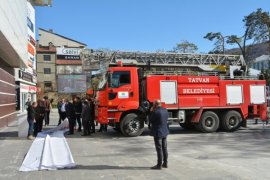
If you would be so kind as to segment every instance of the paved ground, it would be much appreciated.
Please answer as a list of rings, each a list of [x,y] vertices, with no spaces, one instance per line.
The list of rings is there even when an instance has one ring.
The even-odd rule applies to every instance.
[[[82,137],[79,132],[72,136],[66,136],[77,167],[74,169],[59,170],[53,171],[19,172],[18,170],[32,142],[28,140],[16,137],[16,126],[11,126],[0,131],[0,179],[33,179],[37,180],[42,179],[72,179],[76,180],[85,179],[106,179],[110,180],[119,179],[202,179],[221,179],[270,179],[270,156],[269,158],[270,145],[269,141],[270,135],[270,125],[266,126],[265,130],[262,129],[262,124],[254,125],[249,122],[249,128],[240,130],[234,133],[229,133],[221,132],[210,134],[203,134],[191,131],[186,131],[176,126],[171,128],[171,133],[168,138],[169,160],[169,168],[161,170],[151,170],[148,168],[156,163],[156,156],[152,137],[149,136],[147,130],[141,137],[126,138],[110,129],[108,133],[96,133],[89,137]],[[53,128],[57,123],[57,114],[52,112],[53,125],[46,128]]]

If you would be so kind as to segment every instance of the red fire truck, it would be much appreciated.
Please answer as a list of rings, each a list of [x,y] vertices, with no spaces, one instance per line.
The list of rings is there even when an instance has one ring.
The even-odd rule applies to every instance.
[[[167,56],[162,58],[148,59],[152,54],[145,54],[124,56],[122,52],[121,55],[114,55],[114,59],[110,59],[110,64],[113,60],[116,64],[122,61],[126,62],[126,66],[109,67],[107,73],[104,74],[99,86],[99,89],[96,95],[96,117],[101,124],[108,124],[121,131],[124,136],[138,136],[143,132],[146,121],[147,123],[149,110],[154,100],[160,99],[164,107],[169,111],[169,124],[178,123],[184,128],[195,128],[202,132],[214,132],[221,128],[226,131],[235,131],[240,127],[241,123],[249,118],[259,118],[262,120],[267,120],[266,84],[265,80],[259,80],[241,75],[241,76],[234,77],[226,72],[237,72],[244,63],[238,59],[233,59],[222,57],[217,59],[207,57],[191,58],[184,54],[184,58],[179,58],[180,62],[172,62],[172,57]],[[181,64],[181,69],[193,69],[189,71],[174,70],[170,72],[164,70],[164,66],[158,60],[166,61],[166,69],[171,69]],[[145,67],[152,68],[151,62],[157,70],[162,66],[162,71],[154,71],[147,72]],[[134,58],[138,61],[147,60],[142,62],[147,66],[140,66],[140,62],[134,63]],[[224,71],[224,74],[220,73],[214,75],[209,73],[211,72]],[[228,65],[234,71],[227,69]],[[187,60],[193,62],[187,64]],[[180,63],[185,60],[185,64]],[[197,65],[194,61],[198,61]],[[195,66],[198,70],[194,70]]]

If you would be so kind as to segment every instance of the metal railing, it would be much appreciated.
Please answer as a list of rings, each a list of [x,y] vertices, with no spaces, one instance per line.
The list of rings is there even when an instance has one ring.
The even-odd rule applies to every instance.
[[[167,75],[174,76],[172,75],[179,76],[217,76],[220,78],[218,79],[227,80],[258,80],[258,77],[256,76],[235,76],[232,78],[231,76],[227,75],[221,75],[220,73],[216,72],[207,72],[189,71],[145,71],[144,73],[145,77],[147,75]]]

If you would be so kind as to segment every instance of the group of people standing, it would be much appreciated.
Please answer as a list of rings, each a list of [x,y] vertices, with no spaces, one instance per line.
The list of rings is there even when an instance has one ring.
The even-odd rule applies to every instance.
[[[67,118],[69,122],[69,130],[68,135],[70,135],[74,134],[74,129],[76,125],[77,123],[78,125],[78,132],[81,132],[83,126],[83,132],[82,136],[92,135],[91,134],[91,133],[95,133],[95,126],[94,119],[95,121],[94,112],[94,100],[92,99],[88,100],[86,99],[82,100],[78,97],[75,97],[73,101],[69,101],[66,99],[62,99],[62,100],[58,102],[57,106],[59,115],[59,120],[58,124],[62,123],[60,122]]]
[[[45,96],[42,100],[40,99],[36,101],[38,102],[32,102],[32,104],[29,98],[27,102],[26,101],[27,111],[27,120],[29,125],[28,132],[28,139],[33,139],[37,136],[38,132],[41,132],[43,127],[43,120],[45,126],[49,125],[50,121],[50,112],[52,108],[51,103],[52,105],[53,99],[49,100],[47,96]]]
[[[72,101],[68,101],[67,99],[63,99],[59,101],[57,105],[59,116],[59,120],[58,125],[67,118],[69,122],[69,130],[68,135],[74,134],[74,129],[77,121],[78,127],[78,132],[81,132],[83,126],[83,131],[82,136],[87,136],[92,134],[90,133],[95,133],[95,122],[94,124],[95,116],[94,99],[87,100],[87,99],[81,100],[78,96]],[[157,169],[168,168],[168,161],[167,140],[167,136],[169,133],[168,124],[167,126],[168,116],[168,111],[164,108],[163,108],[160,100],[155,100],[152,107],[150,111],[149,122],[149,128],[154,139],[157,155],[157,164],[150,169]],[[30,100],[27,105],[29,107],[27,108],[28,114],[27,119],[29,124],[28,135],[28,139],[34,139],[38,132],[42,132],[43,120],[45,120],[45,125],[49,125],[49,116],[51,108],[51,104],[53,100],[48,100],[48,97],[45,96],[43,100],[39,100],[30,104]],[[107,126],[101,125],[99,131],[102,131],[102,129],[107,130]]]

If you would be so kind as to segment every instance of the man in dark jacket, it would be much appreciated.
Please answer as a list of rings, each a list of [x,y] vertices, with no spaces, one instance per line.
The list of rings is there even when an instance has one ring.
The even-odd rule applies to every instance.
[[[78,132],[82,131],[81,130],[81,119],[82,107],[82,103],[79,97],[76,97],[74,100],[74,104],[75,114],[78,125]]]
[[[89,122],[90,124],[91,119],[91,115],[89,104],[87,100],[86,99],[83,103],[82,114],[82,120],[83,128],[83,132],[82,136],[86,136],[91,134],[90,129]]]
[[[90,125],[89,123],[90,127],[91,133],[95,133],[95,121],[94,123],[95,119],[95,109],[94,98],[91,98],[89,102],[90,114],[91,118],[90,119]]]
[[[36,123],[35,118],[35,111],[34,109],[36,108],[37,104],[36,102],[33,102],[32,105],[28,106],[27,111],[27,119],[29,126],[28,130],[28,134],[27,138],[30,140],[33,140],[34,139],[33,134],[33,128],[35,121]]]
[[[37,107],[35,109],[35,118],[36,122],[34,126],[34,136],[37,136],[38,132],[41,132],[42,131],[43,121],[45,113],[45,109],[44,102],[42,100],[38,100],[37,103]]]
[[[164,108],[161,105],[161,104],[160,100],[156,100],[154,103],[150,117],[151,130],[151,134],[154,138],[155,145],[157,153],[157,159],[158,157],[157,165],[154,166],[150,169],[162,169],[162,167],[167,168],[168,166],[168,160],[167,141],[167,136],[169,133],[167,122],[168,120],[168,111]],[[163,165],[162,163],[163,160]]]
[[[45,126],[48,125],[49,125],[50,117],[51,103],[47,96],[44,96],[44,100],[45,112],[45,117],[44,115],[45,122]]]
[[[67,117],[69,122],[69,131],[68,135],[70,135],[74,134],[74,127],[76,119],[75,115],[75,111],[74,106],[72,102],[68,102],[65,106],[66,114]]]

